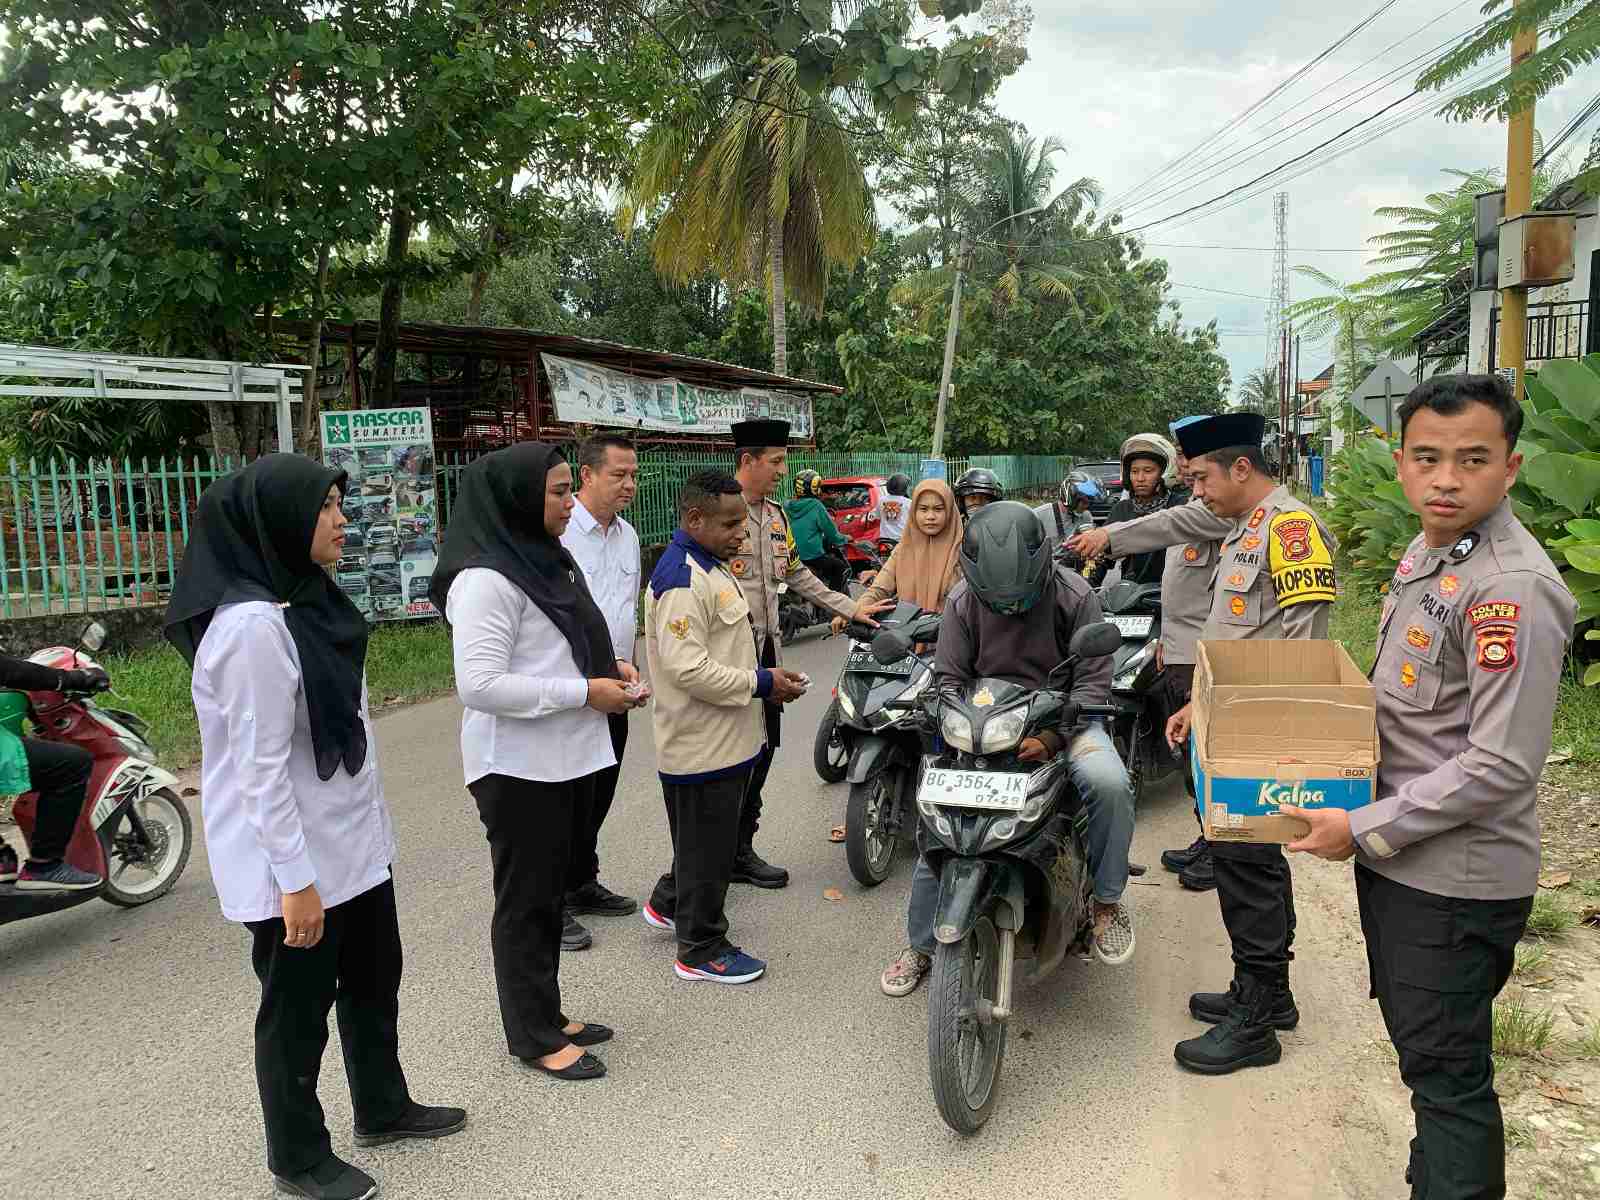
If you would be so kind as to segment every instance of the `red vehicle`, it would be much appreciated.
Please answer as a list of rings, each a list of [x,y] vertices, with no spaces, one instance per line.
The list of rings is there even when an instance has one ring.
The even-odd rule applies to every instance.
[[[853,542],[864,541],[877,547],[879,557],[886,560],[895,543],[880,539],[881,506],[886,498],[905,503],[901,497],[889,497],[886,488],[887,476],[856,476],[827,479],[821,483],[821,499],[839,529]],[[871,560],[852,544],[844,547],[844,554],[855,574],[881,566]]]
[[[83,694],[4,691],[0,696],[9,711],[24,707],[33,726],[32,737],[80,745],[95,757],[83,807],[64,858],[72,865],[103,877],[102,888],[73,891],[20,891],[11,883],[0,883],[0,924],[55,912],[97,897],[120,907],[140,906],[169,892],[188,862],[192,839],[192,822],[180,797],[177,778],[154,764],[154,753],[145,739],[147,725],[133,713],[100,707]],[[66,671],[97,666],[91,659],[68,646],[39,650],[29,660]],[[32,836],[38,798],[30,792],[16,799],[12,816],[25,836]],[[83,646],[95,651],[104,642],[105,630],[96,623],[85,632]]]

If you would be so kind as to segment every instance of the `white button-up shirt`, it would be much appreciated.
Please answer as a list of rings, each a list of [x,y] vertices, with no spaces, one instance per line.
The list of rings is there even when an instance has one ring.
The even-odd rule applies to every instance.
[[[278,604],[247,601],[220,607],[200,644],[193,669],[191,690],[202,740],[202,816],[212,875],[224,917],[241,923],[281,917],[282,895],[315,884],[323,905],[330,908],[366,892],[388,878],[396,847],[377,766],[378,751],[363,687],[361,717],[367,736],[367,759],[354,777],[341,765],[329,780],[318,779],[298,653]]]
[[[606,715],[587,707],[588,679],[580,673],[567,639],[516,584],[490,568],[466,568],[451,583],[445,610],[452,630],[457,693],[466,710],[461,726],[461,749],[467,785],[489,774],[546,782],[574,780],[615,764]]]
[[[561,540],[582,569],[594,600],[604,616],[611,634],[616,657],[622,662],[632,662],[637,628],[641,562],[640,541],[634,528],[620,516],[615,518],[608,529],[602,526],[579,499],[575,504],[570,522]]]

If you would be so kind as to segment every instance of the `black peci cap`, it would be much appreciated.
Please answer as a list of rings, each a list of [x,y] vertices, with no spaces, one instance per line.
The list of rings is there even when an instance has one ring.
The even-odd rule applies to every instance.
[[[1261,447],[1265,428],[1265,418],[1258,413],[1237,412],[1209,416],[1182,426],[1174,431],[1185,457],[1192,458],[1219,450],[1239,446]]]
[[[790,425],[787,421],[772,419],[755,419],[734,423],[731,428],[735,449],[749,449],[769,447],[785,447],[789,439]]]

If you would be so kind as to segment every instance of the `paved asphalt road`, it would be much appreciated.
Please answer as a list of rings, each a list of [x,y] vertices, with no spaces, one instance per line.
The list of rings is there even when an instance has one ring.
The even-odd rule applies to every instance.
[[[1152,865],[1143,885],[1130,888],[1139,942],[1136,961],[1120,970],[1071,961],[1045,985],[1020,993],[996,1116],[978,1138],[960,1140],[940,1122],[927,1083],[924,992],[893,1002],[878,991],[878,971],[902,943],[909,859],[883,887],[861,890],[824,831],[843,811],[845,785],[822,786],[810,768],[810,742],[843,646],[814,637],[791,648],[790,661],[818,681],[810,697],[790,709],[758,846],[794,874],[787,891],[733,890],[729,910],[735,939],[771,963],[769,977],[747,988],[676,982],[671,941],[636,918],[593,920],[595,948],[562,961],[567,1012],[617,1026],[621,1038],[601,1051],[612,1073],[601,1083],[554,1083],[506,1056],[488,951],[489,870],[480,824],[461,783],[454,698],[397,711],[378,723],[383,772],[400,844],[396,875],[408,961],[402,995],[402,1055],[417,1098],[469,1107],[466,1132],[439,1142],[353,1153],[341,1058],[330,1045],[321,1090],[336,1148],[375,1173],[389,1198],[766,1197],[1303,1197],[1399,1195],[1405,1112],[1372,1041],[1382,1033],[1366,989],[1346,870],[1296,862],[1302,937],[1295,981],[1305,1020],[1278,1067],[1216,1080],[1183,1075],[1171,1060],[1172,1041],[1200,1031],[1184,1007],[1191,988],[1223,986],[1230,970],[1214,897],[1186,895],[1154,862],[1162,846],[1187,843],[1193,830],[1181,787],[1167,788],[1141,811],[1133,858]],[[243,933],[218,914],[202,844],[170,897],[130,913],[98,903],[0,929],[1,1194],[116,1198],[265,1197],[269,1194],[252,1068],[251,1027],[256,990]],[[637,714],[617,805],[602,836],[603,880],[618,890],[643,896],[668,856],[648,716]]]

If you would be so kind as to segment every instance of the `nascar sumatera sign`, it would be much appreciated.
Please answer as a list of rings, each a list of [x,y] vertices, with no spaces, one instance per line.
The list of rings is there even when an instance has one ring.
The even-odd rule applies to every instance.
[[[428,591],[437,558],[437,516],[431,412],[426,406],[322,413],[324,462],[348,475],[344,507],[348,521],[344,551],[334,571],[337,583],[370,621],[436,616]]]

